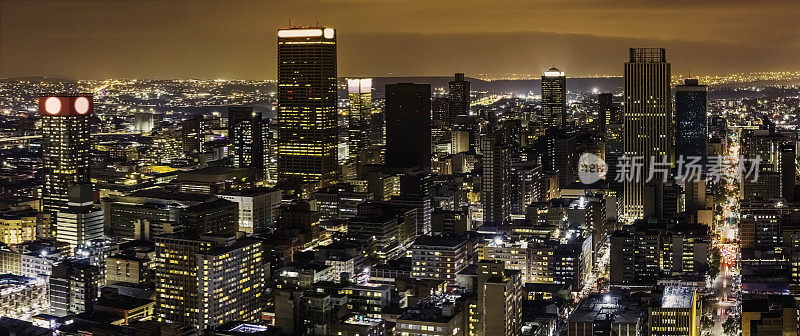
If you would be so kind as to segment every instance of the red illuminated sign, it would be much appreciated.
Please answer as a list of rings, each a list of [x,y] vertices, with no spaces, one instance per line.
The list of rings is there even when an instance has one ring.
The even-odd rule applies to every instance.
[[[93,110],[93,100],[92,96],[89,95],[85,96],[59,96],[39,97],[39,114],[45,116],[78,116],[91,114]]]

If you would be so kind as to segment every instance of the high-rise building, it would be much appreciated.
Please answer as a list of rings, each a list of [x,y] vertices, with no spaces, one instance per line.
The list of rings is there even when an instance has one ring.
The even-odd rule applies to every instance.
[[[700,322],[701,302],[695,289],[690,287],[666,287],[661,298],[654,294],[655,297],[651,298],[651,306],[649,310],[648,327],[650,329],[648,334],[654,336],[695,336],[700,335]]]
[[[42,204],[43,210],[54,215],[58,211],[67,209],[69,188],[74,185],[90,184],[90,167],[89,152],[91,147],[90,130],[90,119],[93,112],[93,101],[91,96],[62,96],[60,97],[39,97],[39,111],[42,122],[42,146],[44,181],[42,188]]]
[[[51,303],[50,313],[57,316],[62,316],[87,312],[91,312],[95,300],[98,296],[99,285],[102,279],[101,271],[97,266],[71,261],[63,261],[62,263],[53,266],[52,273],[49,278],[50,303]]]
[[[337,159],[337,56],[335,30],[331,28],[291,28],[278,30],[278,124],[279,130],[278,143],[278,168],[279,180],[284,181],[290,180],[302,183],[329,183],[338,172]]]
[[[68,209],[57,212],[56,240],[70,244],[70,251],[72,251],[89,241],[102,238],[104,229],[104,217],[103,212],[99,207],[95,209],[92,197],[92,189],[90,184],[70,186],[68,201]]]
[[[545,72],[541,79],[541,90],[542,96],[541,103],[544,127],[559,126],[567,127],[566,77],[564,72],[556,68],[552,68]]]
[[[510,219],[511,203],[511,171],[510,148],[501,141],[501,137],[497,135],[487,135],[482,138],[481,145],[481,149],[483,156],[483,173],[481,183],[482,188],[481,195],[483,206],[483,222],[486,224],[497,225],[505,224]]]
[[[204,152],[205,141],[204,136],[207,125],[203,115],[195,115],[181,122],[182,132],[182,145],[184,153],[189,154],[196,154]]]
[[[557,172],[558,178],[558,184],[561,189],[577,180],[578,157],[577,150],[577,137],[573,132],[561,127],[551,127],[545,130],[545,135],[539,138],[539,148],[543,170],[549,172]]]
[[[156,315],[159,321],[195,327],[202,330],[232,321],[242,321],[257,322],[260,318],[261,297],[263,293],[264,273],[261,241],[251,238],[241,238],[218,236],[210,237],[188,238],[181,236],[164,236],[156,238]]]
[[[466,81],[463,73],[456,73],[454,80],[449,82],[448,103],[449,116],[448,127],[453,124],[457,116],[465,116],[469,115],[470,103],[470,82]]]
[[[430,168],[431,162],[431,89],[429,84],[398,83],[386,85],[386,164],[390,166],[407,168],[418,167],[426,170]]]
[[[357,156],[362,150],[370,145],[371,141],[370,123],[373,108],[372,101],[372,78],[361,78],[359,79],[348,79],[348,87],[349,107],[347,116],[348,126],[348,137],[349,153],[351,157]]]
[[[422,235],[417,238],[411,246],[412,265],[412,271],[411,276],[415,278],[426,279],[437,279],[450,282],[455,284],[457,274],[468,265],[468,258],[467,237],[455,235],[443,237],[437,237],[426,235]]]
[[[683,157],[684,160],[694,160],[690,157],[701,157],[699,162],[704,168],[706,163],[708,130],[707,123],[707,87],[704,85],[699,85],[697,79],[686,79],[684,85],[680,85],[676,86],[675,100],[676,125],[675,134],[675,143],[676,159]]]
[[[248,106],[230,106],[228,109],[228,137],[230,140],[231,146],[233,166],[237,168],[250,168],[254,170],[258,178],[265,176],[265,142],[263,137],[262,114],[259,112],[254,112],[252,107]]]
[[[670,84],[671,76],[670,64],[666,60],[665,48],[630,48],[629,61],[625,64],[624,77],[624,154],[637,162],[630,168],[641,166],[641,172],[624,181],[624,191],[623,214],[629,220],[644,217],[645,185],[651,167],[650,161],[661,162],[666,155],[668,162],[674,162],[671,98]],[[661,176],[656,176],[653,180],[660,180]]]
[[[239,205],[235,202],[224,199],[216,199],[216,200],[202,203],[188,207],[182,210],[180,214],[180,223],[188,233],[203,235],[232,235],[239,231],[238,225]]]
[[[619,122],[622,120],[618,120],[613,102],[613,94],[609,93],[602,93],[598,95],[598,119],[597,123],[598,127],[598,131],[602,134],[605,134],[607,126],[613,122]]]
[[[469,273],[465,271],[458,274],[459,284],[474,294],[467,304],[467,316],[465,316],[465,335],[472,336],[497,335],[504,335],[508,336],[520,334],[522,315],[523,281],[520,270],[507,269],[504,261],[494,260],[481,260]]]
[[[278,208],[280,207],[282,194],[281,190],[268,188],[253,189],[224,193],[218,197],[234,202],[238,204],[239,213],[238,218],[238,230],[250,234],[261,229],[275,226]]]

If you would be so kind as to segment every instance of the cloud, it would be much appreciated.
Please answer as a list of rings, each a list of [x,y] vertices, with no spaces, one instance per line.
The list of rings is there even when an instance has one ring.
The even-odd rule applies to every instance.
[[[628,46],[666,46],[677,71],[691,67],[693,73],[796,69],[800,37],[800,4],[795,0],[710,0],[706,1],[614,0],[463,0],[459,1],[391,0],[155,1],[6,1],[0,2],[0,75],[60,75],[78,78],[125,76],[134,77],[275,78],[275,29],[288,25],[289,17],[294,24],[325,24],[338,29],[340,75],[428,74],[537,72],[552,65],[562,65],[574,74],[619,73]]]

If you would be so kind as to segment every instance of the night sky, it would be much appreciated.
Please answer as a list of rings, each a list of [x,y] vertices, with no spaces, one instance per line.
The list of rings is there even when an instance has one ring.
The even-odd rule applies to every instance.
[[[324,25],[338,29],[339,76],[449,75],[454,72],[466,72],[468,77],[482,74],[539,73],[555,65],[573,76],[597,74],[621,75],[628,47],[665,47],[675,74],[724,74],[736,72],[800,70],[800,0],[539,0],[517,1],[491,0],[314,0],[232,1],[90,1],[0,0],[0,77],[41,75],[80,79],[124,77],[258,79],[275,79],[276,28],[292,25]]]

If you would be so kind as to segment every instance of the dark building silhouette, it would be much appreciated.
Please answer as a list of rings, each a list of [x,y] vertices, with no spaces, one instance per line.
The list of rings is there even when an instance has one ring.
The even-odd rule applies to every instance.
[[[399,83],[386,85],[386,164],[393,167],[418,167],[428,170],[431,163],[431,103],[430,84]]]
[[[598,95],[598,130],[601,134],[605,134],[607,126],[608,125],[613,122],[619,122],[618,117],[615,112],[615,108],[613,102],[613,94],[609,93],[602,93]]]
[[[262,118],[261,112],[254,112],[252,107],[246,106],[232,106],[228,108],[228,123],[229,131],[228,136],[230,140],[233,160],[233,166],[237,168],[250,168],[254,170],[259,177],[263,176],[265,171],[265,157]]]
[[[503,142],[501,134],[485,135],[481,140],[481,146],[483,170],[481,182],[481,199],[482,197],[484,224],[499,225],[506,223],[510,219],[511,203],[511,170],[510,147]]]
[[[198,154],[204,152],[204,134],[207,126],[202,115],[195,115],[181,122],[182,134],[182,147],[185,154]]]
[[[278,146],[278,165],[279,181],[311,182],[329,182],[337,175],[337,56],[335,32],[333,28],[295,28],[278,30],[278,125],[279,129]]]
[[[466,81],[463,73],[456,73],[454,80],[449,82],[448,104],[449,116],[448,126],[452,125],[456,117],[469,115],[470,103],[470,82]]]
[[[707,87],[704,85],[699,85],[697,79],[686,79],[684,85],[678,85],[676,88],[675,98],[676,128],[676,157],[702,157],[700,163],[705,167],[707,152]]]
[[[180,219],[181,225],[185,227],[189,234],[208,235],[234,235],[238,230],[238,213],[239,207],[237,203],[223,199],[216,200],[202,203],[188,207],[181,211]]]
[[[562,188],[577,180],[577,167],[579,157],[577,151],[577,139],[574,133],[558,127],[551,127],[546,130],[544,136],[540,137],[539,142],[539,149],[542,165],[545,172],[558,172],[559,187]]]

